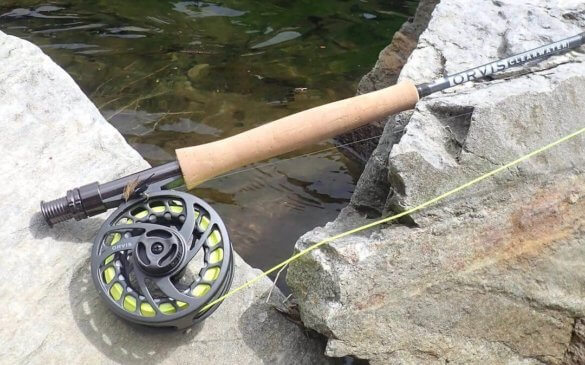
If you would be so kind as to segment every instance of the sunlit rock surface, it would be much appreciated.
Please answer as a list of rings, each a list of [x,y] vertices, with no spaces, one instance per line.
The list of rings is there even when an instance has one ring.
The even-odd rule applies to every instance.
[[[582,319],[585,314],[585,141],[584,135],[554,148],[407,219],[347,237],[311,253],[291,265],[287,280],[298,300],[304,324],[328,336],[327,354],[337,356],[352,354],[376,364],[430,363],[585,364]],[[296,244],[299,250],[328,236],[417,205],[585,126],[585,56],[582,49],[505,73],[492,80],[467,84],[421,100],[415,110],[390,118],[382,138],[361,177],[351,203],[334,222],[305,234]],[[511,0],[472,2],[461,0],[442,0],[399,78],[422,82],[485,63],[580,33],[585,29],[585,5],[582,1]]]
[[[0,32],[0,119],[2,126],[0,137],[0,183],[0,198],[3,214],[0,226],[0,349],[0,362],[8,364],[105,364],[110,363],[135,364],[250,364],[267,363],[304,364],[327,363],[321,343],[274,310],[284,299],[276,287],[268,304],[265,297],[272,286],[271,280],[264,279],[251,288],[231,297],[209,318],[200,325],[183,331],[153,329],[132,325],[116,317],[101,300],[92,283],[89,270],[89,259],[93,237],[104,219],[104,215],[77,222],[67,222],[48,229],[38,212],[40,200],[60,197],[67,189],[94,181],[107,181],[149,167],[138,153],[128,146],[117,130],[107,123],[70,77],[35,46],[27,42]],[[252,268],[236,256],[234,288],[257,275],[259,271]]]

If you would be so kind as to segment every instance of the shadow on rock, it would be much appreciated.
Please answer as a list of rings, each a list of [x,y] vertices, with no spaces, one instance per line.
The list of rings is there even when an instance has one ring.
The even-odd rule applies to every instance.
[[[329,364],[332,360],[322,355],[325,349],[326,341],[316,336],[314,332],[294,324],[276,309],[275,306],[281,308],[282,295],[272,293],[272,297],[278,297],[278,299],[271,299],[269,303],[265,303],[266,293],[249,306],[239,319],[239,329],[245,342],[265,364],[282,364],[295,358],[295,364]]]
[[[96,234],[104,221],[102,218],[91,218],[80,221],[71,220],[59,223],[51,227],[46,222],[43,216],[39,211],[31,216],[29,223],[29,228],[32,235],[35,239],[40,239],[50,237],[57,241],[70,242],[82,242],[84,243],[93,241]]]
[[[76,268],[73,274],[69,289],[70,306],[76,323],[86,337],[96,348],[110,359],[123,364],[156,364],[168,357],[177,347],[192,342],[202,328],[203,324],[196,325],[186,330],[177,330],[169,328],[151,328],[130,323],[118,317],[108,309],[94,287],[90,272],[90,263],[89,258]]]

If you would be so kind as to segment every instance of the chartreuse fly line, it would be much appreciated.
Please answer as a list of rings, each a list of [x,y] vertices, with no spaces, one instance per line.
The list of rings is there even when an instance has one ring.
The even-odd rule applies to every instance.
[[[582,128],[547,145],[522,156],[517,159],[484,174],[453,189],[431,199],[417,206],[391,216],[381,219],[375,221],[324,239],[295,254],[288,259],[263,272],[247,282],[231,290],[222,296],[212,301],[200,310],[203,312],[221,302],[240,291],[245,289],[251,286],[261,279],[295,261],[314,250],[334,241],[398,219],[424,209],[477,184],[501,172],[517,165],[558,145],[573,139],[584,133],[585,133],[585,128]]]

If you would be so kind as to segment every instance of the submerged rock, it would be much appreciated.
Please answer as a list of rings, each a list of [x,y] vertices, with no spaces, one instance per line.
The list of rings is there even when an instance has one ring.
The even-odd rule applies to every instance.
[[[583,136],[554,148],[407,219],[341,239],[307,255],[290,266],[287,280],[299,303],[303,323],[329,337],[327,354],[333,356],[352,354],[376,364],[403,363],[507,363],[538,364],[585,363],[582,319],[585,313],[585,140]],[[415,110],[392,117],[358,184],[351,203],[334,222],[305,234],[296,244],[299,250],[324,238],[370,221],[417,205],[583,127],[585,111],[585,56],[582,49],[534,64],[509,72],[492,80],[467,84],[421,100]],[[470,2],[462,0],[442,0],[399,78],[423,82],[580,33],[585,27],[585,6],[582,2],[514,1]]]
[[[201,324],[184,331],[147,328],[133,325],[116,317],[99,297],[90,278],[89,261],[93,237],[104,219],[105,214],[79,222],[70,221],[49,229],[38,212],[40,200],[61,196],[66,189],[97,180],[104,182],[149,167],[139,154],[127,145],[123,137],[104,119],[71,78],[34,45],[0,32],[0,118],[3,129],[0,139],[2,162],[0,166],[0,197],[3,215],[0,225],[0,243],[3,253],[0,257],[0,357],[3,363],[45,364],[50,363],[155,363],[159,364],[216,363],[256,364],[261,363],[327,363],[320,341],[308,337],[305,331],[285,318],[272,307],[282,303],[283,295],[275,288],[268,304],[265,297],[273,284],[265,278],[251,288],[230,298],[209,318]],[[243,262],[236,254],[234,288],[260,273]]]
[[[191,81],[196,81],[206,76],[209,72],[209,64],[198,64],[194,66],[188,71],[188,76]]]

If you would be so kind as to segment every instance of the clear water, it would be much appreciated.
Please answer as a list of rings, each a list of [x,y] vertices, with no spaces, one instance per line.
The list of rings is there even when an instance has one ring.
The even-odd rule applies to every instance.
[[[88,1],[1,0],[0,5],[0,30],[29,40],[38,45],[71,75],[106,117],[152,165],[173,160],[175,148],[204,143],[232,135],[292,113],[353,95],[358,81],[374,64],[378,54],[405,20],[414,13],[417,1],[364,0],[360,1],[309,0],[303,1],[230,0],[219,2],[145,0],[137,1],[102,0]],[[335,218],[348,201],[362,168],[334,149],[287,161],[294,157],[333,146],[325,142],[258,165],[254,168],[210,181],[195,189],[193,193],[209,201],[221,214],[230,230],[236,250],[253,266],[265,269],[289,257],[296,239],[305,232]]]

